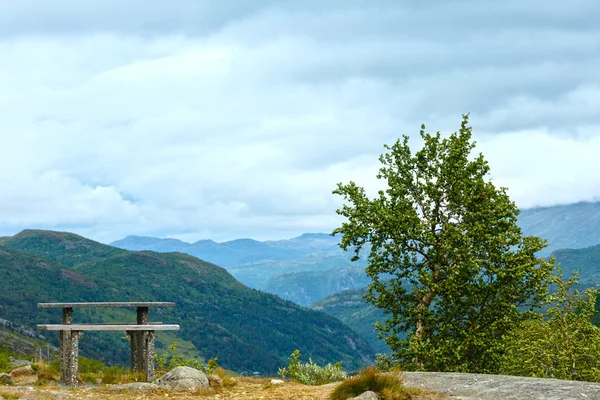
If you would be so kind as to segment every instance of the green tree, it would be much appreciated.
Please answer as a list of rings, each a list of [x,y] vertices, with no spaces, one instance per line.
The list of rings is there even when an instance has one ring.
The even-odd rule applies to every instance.
[[[501,363],[502,374],[600,382],[600,329],[591,322],[591,317],[596,313],[595,306],[598,291],[590,288],[581,293],[577,290],[571,290],[577,283],[578,276],[576,272],[568,281],[563,281],[561,269],[552,280],[557,289],[548,300],[550,306],[546,313],[546,320],[541,318],[525,321],[510,332],[506,337],[507,347]]]
[[[333,193],[343,196],[345,203],[337,212],[347,220],[331,234],[342,234],[341,247],[345,250],[354,249],[354,261],[364,253],[368,253],[367,274],[373,279],[365,299],[387,313],[387,318],[376,326],[399,360],[409,367],[445,371],[497,372],[502,335],[538,307],[548,294],[547,285],[554,263],[536,257],[535,253],[545,247],[545,241],[536,237],[524,237],[517,224],[518,208],[509,198],[505,188],[496,188],[489,178],[489,167],[482,154],[471,156],[475,145],[466,114],[459,131],[445,138],[427,133],[423,124],[420,133],[424,146],[413,155],[406,135],[392,146],[384,146],[389,151],[380,157],[381,165],[377,178],[387,183],[387,188],[370,199],[364,189],[353,182],[344,185],[339,183]]]

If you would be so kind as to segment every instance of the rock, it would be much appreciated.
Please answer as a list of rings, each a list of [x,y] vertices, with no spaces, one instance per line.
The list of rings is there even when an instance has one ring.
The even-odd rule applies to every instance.
[[[159,389],[158,385],[153,383],[139,382],[124,384],[119,385],[115,385],[108,388],[109,391],[129,391],[146,392],[150,392]]]
[[[30,365],[25,366],[14,369],[10,372],[10,376],[12,380],[13,384],[31,384],[37,382],[38,378],[36,373]]]
[[[270,384],[275,385],[279,385],[284,383],[284,381],[279,379],[272,379],[270,382]]]
[[[208,377],[210,387],[222,387],[222,380],[220,376],[216,374],[212,374],[207,376],[207,379]]]
[[[12,383],[12,379],[10,375],[6,373],[0,373],[0,385],[11,385]]]
[[[360,395],[353,398],[347,400],[378,400],[378,398],[377,394],[371,391],[367,391],[360,394]]]
[[[183,366],[175,368],[164,375],[155,382],[160,386],[168,388],[169,390],[176,391],[185,391],[208,390],[210,387],[208,378],[205,373],[194,368]]]

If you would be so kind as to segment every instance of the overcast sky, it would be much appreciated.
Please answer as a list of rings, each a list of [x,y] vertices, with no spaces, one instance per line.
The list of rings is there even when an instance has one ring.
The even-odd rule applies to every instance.
[[[338,182],[353,181],[374,189],[379,153],[403,134],[417,136],[421,122],[430,130],[448,133],[459,128],[461,114],[470,112],[475,139],[491,166],[494,181],[509,188],[509,193],[521,208],[600,199],[600,1],[401,1],[299,0],[295,1],[105,0],[0,0],[0,234],[13,234],[25,228],[69,230],[106,243],[132,234],[179,238],[190,241],[208,238],[220,241],[240,237],[271,239],[294,237],[304,232],[329,232],[340,223],[335,211],[341,201],[330,193]]]

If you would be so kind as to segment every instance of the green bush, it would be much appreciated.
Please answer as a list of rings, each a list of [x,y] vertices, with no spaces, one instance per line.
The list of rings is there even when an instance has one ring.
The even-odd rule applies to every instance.
[[[315,364],[310,358],[308,363],[301,363],[299,360],[301,354],[299,350],[295,350],[289,357],[290,364],[286,367],[279,370],[279,375],[283,377],[289,376],[292,379],[304,384],[313,385],[319,385],[343,380],[347,378],[347,374],[343,370],[339,362],[334,365],[328,363],[325,367]]]
[[[400,364],[397,358],[392,355],[378,353],[376,356],[375,365],[376,369],[383,372],[396,371],[401,370]]]
[[[331,400],[343,400],[357,396],[366,391],[371,391],[377,394],[379,399],[388,400],[410,400],[415,392],[415,390],[405,388],[400,378],[391,374],[385,374],[379,373],[375,367],[370,367],[360,372],[360,374],[339,384],[330,396]]]
[[[505,336],[506,351],[501,361],[501,374],[600,382],[600,329],[592,324],[591,319],[595,312],[595,305],[598,291],[589,289],[581,293],[576,290],[571,293],[571,287],[577,283],[577,275],[572,276],[566,283],[562,279],[562,272],[559,268],[559,273],[552,281],[559,288],[550,298],[551,306],[546,313],[546,319],[539,318],[526,321]]]
[[[97,360],[91,359],[84,357],[79,357],[78,365],[80,373],[99,373],[108,367],[102,362]]]
[[[209,360],[209,365],[212,361],[215,364],[205,368],[198,360],[192,359],[185,359],[183,356],[174,354],[177,348],[177,342],[174,342],[168,349],[167,351],[161,354],[155,353],[156,367],[156,371],[160,373],[167,372],[174,368],[181,366],[188,366],[200,370],[206,371],[207,368],[212,367],[216,368],[219,366],[216,364],[217,358]]]

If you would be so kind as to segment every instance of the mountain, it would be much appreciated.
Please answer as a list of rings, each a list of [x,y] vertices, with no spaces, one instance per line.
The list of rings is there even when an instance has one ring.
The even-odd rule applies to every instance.
[[[562,249],[554,251],[550,254],[556,258],[556,262],[561,264],[565,278],[570,277],[573,271],[579,271],[579,283],[585,286],[595,286],[600,287],[600,245],[579,249]]]
[[[327,270],[307,271],[276,275],[270,278],[264,288],[265,292],[274,293],[285,299],[304,306],[308,305],[335,293],[351,289],[356,289],[364,287],[371,282],[370,278],[365,273],[364,267],[351,266],[344,268],[335,268]]]
[[[519,216],[518,223],[526,235],[533,235],[541,237],[548,241],[549,246],[542,251],[539,255],[546,256],[556,249],[578,249],[600,244],[600,202],[582,202],[572,204],[524,209]]]
[[[121,240],[115,241],[110,245],[129,250],[149,250],[161,252],[170,252],[174,251],[186,253],[197,257],[209,262],[225,267],[229,267],[260,262],[267,260],[274,261],[286,261],[299,259],[315,253],[324,254],[343,254],[337,245],[339,238],[333,237],[326,234],[312,234],[308,233],[294,239],[263,242],[245,238],[219,243],[209,240],[202,240],[192,243],[183,242],[176,239],[164,239],[140,236],[129,236]]]
[[[181,324],[179,333],[157,333],[158,347],[164,347],[175,340],[189,348],[192,355],[208,358],[219,357],[220,364],[237,371],[258,371],[262,373],[274,373],[278,368],[287,364],[287,356],[297,348],[320,363],[341,361],[347,369],[357,369],[373,357],[373,351],[361,337],[336,319],[326,314],[305,309],[275,296],[251,289],[240,283],[223,268],[186,254],[130,251],[101,244],[71,233],[27,230],[3,241],[0,250],[0,317],[29,327],[41,322],[54,323],[60,322],[60,313],[55,310],[37,310],[36,302],[87,301],[175,301],[177,308],[151,310],[151,319]],[[89,332],[81,342],[82,354],[111,363],[124,363],[128,358],[128,343],[122,340],[123,333]],[[100,321],[105,322],[135,320],[133,309],[75,309],[74,319],[83,322]],[[57,344],[57,336],[49,333],[49,340]]]

